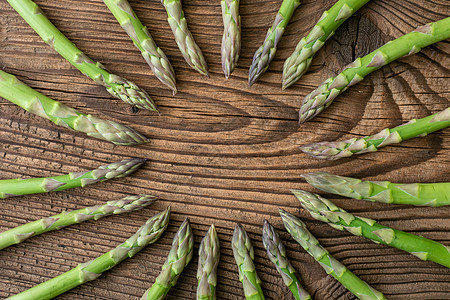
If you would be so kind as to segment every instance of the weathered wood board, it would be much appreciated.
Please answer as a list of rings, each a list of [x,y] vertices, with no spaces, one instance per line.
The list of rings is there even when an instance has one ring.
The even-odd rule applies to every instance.
[[[2,68],[47,95],[79,110],[129,124],[152,139],[151,143],[137,147],[120,147],[60,128],[0,98],[0,179],[20,177],[41,177],[88,169],[127,157],[145,157],[151,160],[133,176],[73,190],[1,200],[0,230],[5,230],[35,219],[136,193],[151,193],[161,198],[155,205],[133,214],[109,217],[95,222],[89,222],[39,236],[0,252],[0,299],[15,294],[102,254],[125,240],[151,215],[171,204],[173,211],[170,226],[159,242],[95,280],[62,295],[57,299],[138,299],[153,282],[168,252],[173,235],[185,217],[191,217],[197,247],[211,222],[217,226],[222,246],[217,297],[221,299],[242,299],[243,295],[230,245],[235,222],[243,223],[254,243],[257,267],[267,299],[291,299],[289,292],[266,255],[261,242],[261,226],[265,217],[279,229],[293,264],[306,287],[318,299],[356,299],[353,295],[332,278],[287,235],[276,212],[279,206],[301,216],[323,245],[352,271],[391,299],[450,299],[450,270],[430,262],[424,262],[411,255],[331,228],[310,218],[290,193],[290,189],[314,190],[299,177],[302,173],[319,170],[368,179],[398,182],[429,182],[450,181],[450,130],[445,130],[370,154],[333,162],[319,161],[302,154],[298,146],[309,142],[359,136],[398,125],[412,118],[420,118],[449,106],[450,46],[448,40],[427,48],[418,54],[401,59],[375,72],[340,96],[331,107],[315,119],[299,128],[297,121],[297,111],[302,98],[321,82],[357,57],[368,53],[389,40],[411,31],[414,27],[450,16],[448,0],[373,0],[344,24],[315,57],[309,72],[291,88],[284,91],[280,88],[282,65],[300,39],[335,1],[304,1],[295,13],[281,41],[275,59],[262,79],[250,89],[247,85],[247,73],[253,54],[272,22],[281,1],[241,1],[242,49],[238,68],[227,81],[222,74],[220,62],[222,23],[219,1],[186,0],[183,5],[190,29],[204,53],[211,72],[211,78],[202,77],[185,63],[174,41],[160,1],[130,0],[131,5],[173,64],[177,76],[179,93],[175,96],[154,77],[137,49],[100,0],[80,0],[36,1],[59,29],[92,58],[147,90],[160,107],[160,115],[142,111],[133,114],[128,105],[110,97],[106,91],[81,74],[45,44],[4,0],[0,0],[0,64]],[[450,207],[430,208],[376,204],[326,195],[346,210],[378,220],[383,224],[450,244]],[[192,299],[196,296],[196,254],[167,299]]]

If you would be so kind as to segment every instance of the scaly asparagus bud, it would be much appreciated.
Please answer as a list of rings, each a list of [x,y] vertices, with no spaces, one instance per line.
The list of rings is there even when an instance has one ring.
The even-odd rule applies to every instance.
[[[199,258],[197,274],[198,285],[197,290],[197,300],[211,300],[216,299],[217,273],[217,269],[220,258],[220,246],[218,237],[214,225],[211,226],[200,244],[199,253]]]
[[[222,68],[226,78],[228,78],[233,71],[238,62],[241,45],[241,19],[239,15],[239,0],[221,0],[222,15],[223,19],[224,27],[224,32],[222,37],[221,52],[222,64]]]

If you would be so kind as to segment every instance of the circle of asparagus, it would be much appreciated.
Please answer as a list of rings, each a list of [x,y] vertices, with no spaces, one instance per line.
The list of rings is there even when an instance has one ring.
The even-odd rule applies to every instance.
[[[138,158],[130,158],[117,162],[101,166],[93,170],[84,172],[74,172],[64,175],[51,177],[22,179],[23,178],[0,180],[0,198],[4,198],[39,193],[44,193],[64,190],[72,188],[81,187],[115,178],[119,178],[124,177],[132,173],[141,167],[146,161],[146,159]]]
[[[450,182],[438,183],[412,183],[408,184],[392,183],[388,181],[363,181],[359,179],[341,176],[336,175],[324,172],[315,172],[302,175],[308,183],[321,190],[346,197],[357,199],[383,203],[438,207],[439,206],[450,205]]]
[[[345,67],[341,73],[324,81],[317,89],[313,91],[304,98],[301,105],[299,115],[299,122],[303,123],[311,119],[327,108],[338,95],[343,92],[349,87],[363,80],[365,76],[395,60],[404,56],[414,54],[418,52],[423,48],[440,41],[450,38],[450,17],[438,21],[421,26],[413,31],[387,43],[369,54],[361,58],[357,58],[354,62]]]
[[[73,130],[82,132],[88,135],[99,139],[108,141],[118,145],[135,145],[145,143],[149,141],[148,139],[130,127],[121,124],[116,122],[99,118],[88,114],[84,114],[76,110],[50,98],[38,92],[25,84],[12,75],[0,70],[0,97],[1,97],[21,107],[29,112],[49,120],[56,124]]]
[[[239,57],[240,50],[241,46],[241,19],[239,15],[239,0],[221,0],[221,5],[223,22],[224,26],[224,32],[222,37],[221,50],[221,55],[222,69],[227,79],[230,76],[237,64]]]
[[[291,56],[287,58],[283,66],[282,83],[282,88],[285,89],[293,84],[305,74],[310,65],[314,55],[325,43],[327,39],[334,35],[336,29],[346,20],[370,0],[339,0],[327,11],[324,12],[317,23],[308,34],[308,35],[300,40]]]
[[[192,258],[193,254],[193,245],[194,243],[192,230],[189,219],[187,217],[181,225],[174,237],[171,249],[167,258],[162,268],[161,272],[156,279],[154,284],[144,294],[141,299],[144,300],[160,300],[165,298],[171,287],[175,286],[179,277]]]
[[[262,45],[255,52],[252,63],[249,69],[249,81],[248,79],[249,86],[253,85],[268,68],[275,55],[277,49],[277,45],[283,34],[287,25],[295,10],[300,4],[300,0],[283,0],[280,8],[275,18],[273,25],[269,29]]]
[[[328,142],[319,142],[306,145],[299,147],[303,152],[319,159],[336,160],[342,158],[351,156],[355,154],[362,154],[376,151],[381,147],[397,143],[416,137],[422,137],[433,132],[450,126],[450,106],[442,111],[432,115],[419,119],[414,119],[404,124],[391,129],[387,128],[374,135],[351,139],[342,141]]]
[[[174,76],[174,71],[168,59],[162,50],[156,44],[148,30],[141,22],[135,13],[127,0],[104,0],[104,2],[122,27],[125,30],[132,40],[135,46],[140,50],[142,55],[153,72],[158,79],[172,90],[174,95],[177,92],[175,74]]]
[[[450,269],[450,248],[436,241],[381,225],[374,220],[361,217],[355,216],[338,207],[328,200],[318,195],[300,190],[292,191],[305,209],[309,211],[312,217],[318,220],[325,222],[332,227],[342,231],[346,230],[354,235],[361,236],[368,238],[376,243],[380,243],[394,247],[410,253],[425,261],[433,261]]]
[[[216,230],[212,224],[205,236],[202,240],[199,249],[199,257],[197,274],[196,276],[198,281],[197,294],[197,300],[212,300],[216,299],[217,273],[217,269],[220,259],[220,245]]]
[[[279,211],[285,227],[294,239],[323,267],[326,272],[337,280],[351,292],[360,299],[365,300],[386,300],[384,295],[370,286],[354,274],[342,264],[333,257],[327,250],[323,248],[315,237],[308,230],[303,222],[293,215],[279,208]]]
[[[110,94],[117,98],[122,100],[127,103],[145,109],[156,111],[156,105],[147,93],[132,82],[110,72],[101,64],[92,60],[79,49],[51,23],[49,19],[44,14],[37,4],[30,0],[7,0],[9,3],[21,16],[38,34],[45,42],[85,75],[89,77],[97,83],[103,85]]]
[[[104,204],[71,211],[66,211],[59,214],[37,220],[14,228],[0,233],[0,250],[15,244],[20,243],[29,238],[37,235],[51,231],[58,230],[64,227],[90,220],[97,220],[103,217],[113,215],[139,210],[149,205],[155,201],[156,197],[149,195],[134,195],[130,196],[127,196],[121,199],[109,201]]]
[[[301,285],[295,274],[295,270],[286,256],[286,251],[284,246],[281,241],[280,237],[278,233],[272,225],[266,220],[264,220],[262,235],[263,244],[267,252],[269,258],[275,265],[278,272],[281,276],[285,285],[290,289],[295,299],[300,300],[310,300],[312,299],[310,295]]]
[[[101,274],[115,266],[127,258],[131,258],[146,246],[157,241],[166,228],[168,224],[170,213],[170,207],[149,219],[137,232],[122,244],[112,250],[93,260],[80,264],[76,267],[65,273],[31,288],[16,295],[6,298],[9,300],[44,300],[53,298],[84,283],[97,279]]]
[[[168,21],[179,49],[181,52],[185,60],[190,66],[201,74],[207,76],[209,76],[207,65],[201,50],[197,44],[188,28],[186,19],[183,12],[181,0],[161,0],[164,7],[165,7],[168,17]]]
[[[238,223],[235,228],[231,243],[234,257],[239,270],[239,280],[242,282],[245,296],[247,300],[260,300],[265,299],[261,285],[261,280],[257,274],[255,266],[253,262],[254,258],[254,250],[249,237],[242,225]]]

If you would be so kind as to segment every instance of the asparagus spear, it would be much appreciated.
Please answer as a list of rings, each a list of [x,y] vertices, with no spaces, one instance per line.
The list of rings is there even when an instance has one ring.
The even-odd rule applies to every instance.
[[[267,251],[269,258],[276,266],[277,270],[282,277],[284,284],[290,289],[294,296],[298,300],[310,300],[312,299],[310,295],[301,285],[295,274],[295,270],[289,261],[286,256],[286,251],[282,243],[278,233],[268,221],[264,220],[262,239],[263,240],[263,244]]]
[[[308,183],[321,190],[351,198],[367,200],[375,202],[424,206],[431,206],[436,207],[446,205],[450,205],[450,182],[440,183],[416,183],[406,184],[392,183],[388,181],[364,181],[354,178],[340,176],[324,172],[316,172],[302,175],[306,179]]]
[[[370,286],[364,281],[359,278],[332,256],[331,256],[329,252],[320,245],[318,241],[308,230],[303,222],[291,214],[279,208],[279,211],[286,229],[299,244],[324,268],[326,272],[337,280],[351,292],[360,299],[368,300],[370,299],[377,300],[386,299],[384,295]]]
[[[239,0],[221,0],[222,15],[223,19],[224,27],[224,31],[222,39],[221,52],[222,64],[222,68],[226,78],[228,78],[233,71],[238,62],[241,45],[241,19],[239,15]]]
[[[284,89],[295,83],[308,69],[315,54],[335,32],[337,28],[358,10],[370,0],[339,0],[327,11],[324,12],[319,20],[306,37],[302,38],[289,58],[284,63],[282,79],[282,88]]]
[[[172,247],[159,275],[156,279],[154,284],[144,294],[141,299],[156,300],[164,299],[171,287],[175,286],[180,275],[192,258],[193,254],[193,243],[194,245],[193,235],[189,220],[187,217],[178,230],[172,242]]]
[[[103,85],[111,95],[125,102],[140,108],[156,111],[156,107],[153,101],[147,93],[139,88],[136,84],[106,70],[103,65],[92,60],[81,51],[50,22],[41,10],[37,4],[30,0],[7,0],[9,3],[22,17],[40,36],[45,42],[85,75],[89,77],[97,83]]]
[[[97,220],[103,217],[115,214],[119,214],[138,210],[152,203],[156,200],[156,197],[149,195],[135,195],[122,198],[123,199],[109,201],[102,205],[98,205],[72,211],[66,211],[56,215],[28,223],[0,233],[0,250],[15,244],[20,243],[29,238],[47,232],[60,229],[67,226],[83,222],[89,220]]]
[[[186,62],[194,69],[198,71],[201,75],[209,76],[207,65],[201,50],[195,41],[190,31],[189,31],[182,7],[181,0],[161,0],[167,12],[168,17],[168,21],[174,35],[177,44]]]
[[[295,10],[300,4],[300,0],[283,0],[280,8],[276,16],[273,24],[271,28],[269,28],[263,43],[255,52],[252,63],[249,69],[249,86],[253,85],[268,68],[275,55],[277,49],[277,45],[282,36],[287,25]]]
[[[341,73],[324,81],[318,88],[305,97],[301,105],[299,116],[300,123],[306,122],[327,108],[338,95],[343,92],[349,87],[357,83],[370,73],[395,60],[403,56],[413,54],[418,52],[423,48],[437,42],[450,38],[450,17],[436,22],[424,25],[409,33],[389,42],[362,58],[358,58],[344,69]]]
[[[6,99],[32,113],[49,120],[58,125],[62,126],[85,133],[89,136],[108,141],[118,145],[134,145],[148,142],[148,139],[130,127],[121,124],[116,122],[102,119],[91,115],[87,115],[80,112],[57,101],[53,100],[29,87],[12,75],[0,70],[0,96]]]
[[[83,187],[87,185],[108,180],[114,178],[119,178],[124,177],[132,173],[142,166],[145,163],[146,159],[136,158],[130,158],[117,162],[101,166],[93,170],[85,172],[74,172],[67,174],[53,177],[24,179],[20,178],[16,179],[10,179],[0,180],[0,198],[4,198],[23,195],[64,190],[77,187]]]
[[[358,236],[363,236],[370,239],[376,243],[380,243],[394,247],[408,252],[425,261],[433,261],[449,268],[450,268],[450,248],[435,241],[378,224],[375,220],[355,216],[338,207],[328,200],[323,198],[318,195],[299,190],[293,192],[304,208],[308,210],[313,218],[327,223],[334,228],[342,231],[346,230],[351,233]]]
[[[199,253],[199,258],[197,274],[198,285],[197,290],[197,300],[211,300],[216,299],[217,273],[217,269],[220,258],[220,246],[219,241],[215,227],[212,224],[211,226],[200,244]]]
[[[137,232],[122,244],[112,250],[93,260],[81,264],[67,272],[11,297],[7,300],[41,300],[50,299],[59,295],[82,284],[96,279],[104,272],[115,266],[127,258],[131,258],[147,245],[156,242],[166,228],[168,224],[170,212],[170,207],[149,219]]]
[[[329,142],[322,142],[305,145],[300,147],[302,151],[316,158],[322,159],[335,160],[355,154],[360,154],[377,151],[380,147],[401,142],[416,137],[421,137],[433,132],[444,128],[450,126],[450,107],[438,113],[419,119],[414,119],[404,124],[391,129],[387,128],[374,135],[368,136],[341,141]]]
[[[162,50],[158,47],[147,29],[141,22],[135,13],[127,0],[104,0],[104,2],[122,27],[125,30],[132,40],[135,46],[140,50],[142,55],[153,72],[158,79],[172,90],[174,94],[177,92],[175,76],[173,69],[168,59]]]
[[[253,262],[254,258],[254,250],[249,237],[242,225],[238,223],[235,228],[232,240],[232,246],[234,257],[239,269],[239,279],[242,283],[246,299],[253,300],[258,300],[265,299],[263,293],[261,286],[261,281],[257,274],[255,266]]]

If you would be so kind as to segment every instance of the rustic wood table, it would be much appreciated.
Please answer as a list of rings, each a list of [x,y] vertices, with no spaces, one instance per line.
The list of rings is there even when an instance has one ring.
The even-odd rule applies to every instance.
[[[308,73],[291,88],[282,91],[280,87],[282,65],[300,39],[335,1],[304,1],[295,13],[280,43],[275,59],[266,74],[250,89],[247,85],[248,68],[253,55],[272,23],[281,1],[241,1],[243,44],[238,68],[227,81],[223,76],[220,63],[220,45],[223,26],[219,1],[186,0],[183,5],[192,33],[204,53],[211,72],[211,78],[202,77],[185,63],[175,43],[160,1],[130,0],[132,7],[172,62],[177,76],[179,93],[175,96],[155,78],[138,51],[101,0],[80,0],[36,1],[54,24],[89,56],[146,89],[160,107],[160,115],[144,111],[133,113],[128,105],[111,97],[105,90],[80,73],[44,43],[5,0],[0,0],[0,66],[43,93],[81,111],[129,124],[152,139],[151,143],[136,147],[115,146],[57,126],[0,98],[0,179],[49,176],[87,169],[128,157],[145,157],[151,160],[133,176],[66,191],[1,200],[0,227],[2,231],[39,218],[121,197],[126,194],[151,193],[161,198],[156,204],[135,213],[105,218],[96,222],[88,222],[39,236],[0,252],[0,299],[17,293],[60,274],[111,249],[129,237],[151,215],[170,205],[173,210],[170,226],[159,241],[97,279],[62,295],[57,299],[138,299],[153,282],[168,253],[173,236],[185,216],[191,219],[195,235],[195,252],[210,223],[216,224],[221,242],[221,262],[219,266],[218,299],[243,299],[243,293],[229,243],[236,222],[241,222],[249,232],[255,246],[256,264],[267,299],[290,299],[291,295],[267,257],[261,241],[262,221],[266,218],[279,229],[291,260],[306,288],[318,299],[356,299],[353,295],[323,270],[284,230],[277,212],[278,206],[301,216],[323,245],[352,271],[391,299],[450,299],[450,270],[431,262],[424,262],[407,253],[338,231],[310,218],[290,193],[290,189],[315,190],[299,177],[302,173],[320,170],[360,178],[398,182],[433,182],[450,181],[450,130],[444,130],[369,154],[333,162],[320,161],[302,154],[297,146],[311,142],[361,136],[439,111],[449,106],[450,48],[448,40],[429,47],[418,54],[401,59],[375,72],[340,96],[330,108],[313,120],[299,127],[297,111],[302,98],[321,82],[350,62],[418,26],[450,16],[449,0],[373,0],[346,22],[317,54]],[[379,204],[323,194],[348,211],[379,220],[383,224],[450,244],[450,207],[430,208]],[[167,299],[191,299],[195,297],[197,260],[196,254]]]

